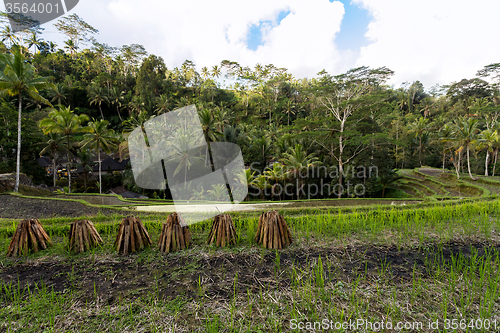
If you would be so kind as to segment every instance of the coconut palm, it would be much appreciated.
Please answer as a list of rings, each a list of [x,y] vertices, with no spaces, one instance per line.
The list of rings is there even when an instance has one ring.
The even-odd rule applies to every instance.
[[[442,145],[443,143],[443,161],[442,168],[444,173],[445,167],[446,156],[447,152],[451,149],[449,143],[453,141],[453,129],[451,125],[449,124],[445,124],[440,130],[438,134],[438,140]]]
[[[108,129],[109,122],[105,120],[101,120],[97,121],[94,118],[93,121],[88,123],[89,130],[84,136],[84,140],[80,144],[82,148],[88,147],[94,149],[98,155],[99,175],[99,193],[102,194],[101,166],[100,151],[101,149],[108,154],[115,147],[118,141],[117,137],[113,129]]]
[[[157,109],[156,107],[155,111],[157,114],[158,115],[168,112],[170,107],[170,99],[167,94],[162,94],[156,99],[156,103]]]
[[[108,92],[107,101],[111,104],[116,106],[116,110],[121,123],[123,121],[120,113],[119,109],[122,105],[123,100],[124,102],[123,92],[120,92],[117,87],[112,87],[112,88],[108,90]]]
[[[287,177],[283,164],[279,163],[273,163],[272,167],[264,171],[264,175],[270,182],[274,182],[274,185],[272,185],[272,196],[276,195],[276,189],[280,182],[286,179]],[[281,199],[281,192],[279,195],[280,201]]]
[[[89,90],[88,93],[88,97],[90,104],[90,105],[97,104],[101,115],[103,121],[104,119],[103,113],[101,107],[102,102],[109,102],[108,97],[105,91],[102,87],[96,85],[92,85]]]
[[[92,169],[90,165],[92,161],[92,158],[91,151],[87,149],[80,149],[78,153],[78,158],[79,156],[80,161],[79,165],[83,168],[84,188],[85,194],[87,191],[87,179],[88,171],[89,173]]]
[[[281,160],[287,168],[288,167],[287,173],[291,176],[295,178],[300,178],[299,185],[297,189],[297,199],[299,199],[299,190],[303,187],[304,177],[302,176],[302,172],[307,170],[311,167],[320,165],[321,163],[318,159],[314,154],[308,154],[303,148],[302,144],[296,144],[294,148],[290,148],[288,152],[284,153]]]
[[[460,118],[454,121],[454,133],[455,139],[458,145],[459,149],[465,149],[467,156],[467,162],[469,175],[472,180],[477,180],[472,175],[470,167],[470,151],[474,149],[475,146],[478,142],[477,136],[478,128],[478,120],[474,118]]]
[[[1,41],[4,42],[8,41],[9,42],[9,46],[11,47],[18,44],[19,40],[19,39],[11,28],[9,24],[6,24],[3,29],[0,33]]]
[[[497,131],[490,128],[485,130],[480,133],[479,138],[479,147],[486,150],[485,171],[485,176],[488,176],[488,168],[491,154],[494,152],[495,148],[495,144],[499,142],[499,136]]]
[[[209,157],[211,161],[210,154],[210,143],[216,141],[222,135],[217,129],[217,123],[209,109],[201,109],[199,113],[201,125],[202,125],[202,129],[207,145],[205,161],[206,165],[208,165]],[[211,166],[214,163],[210,162]]]
[[[90,130],[86,127],[82,127],[81,125],[84,121],[88,120],[88,116],[84,114],[76,115],[70,107],[60,106],[59,110],[53,109],[49,112],[48,118],[42,119],[39,124],[44,134],[55,133],[61,134],[66,138],[67,152],[68,187],[70,194],[71,192],[71,162],[70,158],[71,150],[71,140],[74,135],[80,133]]]
[[[63,83],[58,83],[50,90],[49,89],[49,94],[52,98],[51,101],[53,104],[56,100],[57,101],[57,105],[62,105],[62,102],[66,100],[68,95],[68,91],[67,86]]]
[[[39,94],[39,90],[43,89],[47,89],[53,86],[49,81],[48,77],[37,77],[35,67],[28,63],[20,52],[17,50],[10,54],[0,54],[0,99],[7,95],[12,96],[17,96],[18,100],[18,134],[16,168],[16,182],[14,190],[17,193],[19,186],[20,160],[21,144],[22,100],[24,92],[34,100],[51,106],[50,102]]]
[[[67,147],[66,145],[65,138],[61,135],[57,133],[47,133],[49,140],[45,141],[46,145],[39,154],[42,156],[49,153],[52,159],[53,182],[53,186],[56,186],[56,162],[58,153],[62,153],[66,151]]]
[[[417,120],[409,125],[410,131],[414,133],[416,138],[419,140],[419,161],[421,167],[422,165],[422,158],[423,144],[425,140],[428,128],[428,119],[422,117]]]
[[[203,159],[190,153],[190,150],[193,146],[193,139],[191,135],[187,133],[181,133],[171,142],[171,146],[173,153],[173,159],[180,162],[174,171],[173,176],[175,176],[184,169],[184,186],[186,189],[187,181],[187,172],[192,166],[201,161],[203,161]]]

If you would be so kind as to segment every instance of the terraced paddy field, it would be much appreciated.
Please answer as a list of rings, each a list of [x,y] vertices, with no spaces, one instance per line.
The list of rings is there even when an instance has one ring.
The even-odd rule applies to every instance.
[[[132,207],[141,204],[154,206],[158,201],[132,203],[118,198],[108,205],[92,204],[83,198],[46,198],[0,195],[0,332],[277,332],[304,331],[306,327],[316,327],[316,331],[329,331],[316,323],[329,323],[330,332],[495,332],[500,330],[500,203],[495,184],[487,180],[469,181],[464,178],[460,182],[420,169],[415,172],[403,170],[406,174],[395,187],[406,185],[420,195],[403,199],[348,199],[332,204],[335,200],[321,200],[274,206],[284,217],[292,232],[293,242],[288,248],[276,251],[263,248],[254,241],[260,213],[273,207],[271,202],[258,209],[231,213],[238,236],[235,246],[222,248],[206,244],[212,221],[208,220],[190,226],[193,241],[187,250],[166,254],[159,252],[157,243],[168,212],[139,212]],[[48,249],[18,257],[7,257],[6,252],[19,220],[24,217],[38,218],[54,243]],[[113,245],[123,216],[139,215],[153,242],[151,247],[126,256],[119,255]],[[81,254],[70,253],[67,248],[69,224],[78,219],[91,219],[103,240],[104,244]],[[394,329],[379,329],[382,322],[391,324]]]
[[[424,167],[411,170],[407,169],[399,170],[398,174],[403,177],[390,185],[390,189],[387,196],[396,195],[403,192],[405,197],[439,199],[478,197],[500,194],[500,177],[489,177],[474,175],[477,180],[472,180],[467,173],[461,174],[459,179],[457,179],[455,172],[447,170],[444,172],[440,169]]]

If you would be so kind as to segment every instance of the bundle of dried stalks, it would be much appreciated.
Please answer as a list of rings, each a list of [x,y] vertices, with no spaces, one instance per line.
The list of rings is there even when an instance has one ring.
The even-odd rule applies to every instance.
[[[47,248],[47,246],[52,245],[52,243],[49,237],[40,223],[37,219],[25,219],[20,222],[17,227],[7,251],[7,256],[16,256],[21,254],[25,254],[30,250],[34,252]]]
[[[255,240],[257,243],[262,244],[265,248],[274,249],[281,249],[286,247],[292,243],[292,236],[290,230],[285,221],[283,216],[279,214],[275,209],[274,211],[265,212],[260,216]]]
[[[235,228],[230,215],[228,214],[218,214],[214,219],[211,230],[208,237],[207,244],[211,244],[216,243],[216,246],[220,247],[224,247],[231,244],[235,246],[237,237],[236,233]]]
[[[147,231],[143,225],[138,217],[129,216],[122,219],[118,233],[115,241],[114,246],[120,254],[126,255],[131,252],[144,249],[152,244],[150,237]]]
[[[89,220],[81,220],[73,222],[70,226],[68,247],[69,251],[73,251],[79,253],[89,250],[91,248],[103,243],[103,241],[92,222]]]
[[[167,253],[188,248],[191,238],[191,234],[188,226],[181,226],[185,224],[180,215],[173,213],[168,216],[166,223],[163,223],[161,232],[158,243],[158,246],[161,252]]]

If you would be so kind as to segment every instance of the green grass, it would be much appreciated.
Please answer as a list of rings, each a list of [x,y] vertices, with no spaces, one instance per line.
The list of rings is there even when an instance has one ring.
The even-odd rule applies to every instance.
[[[40,263],[76,265],[80,271],[71,269],[67,274],[68,287],[56,293],[50,286],[51,281],[34,281],[28,286],[13,279],[0,281],[0,331],[13,332],[123,331],[258,332],[289,331],[292,324],[321,322],[326,319],[336,322],[362,319],[367,326],[382,321],[423,322],[423,330],[401,330],[401,332],[490,332],[494,329],[444,329],[445,320],[457,319],[466,322],[480,318],[500,327],[500,260],[500,200],[495,196],[463,200],[427,201],[416,206],[343,207],[338,209],[306,208],[286,208],[280,209],[292,231],[294,242],[288,249],[281,251],[264,250],[253,241],[260,212],[239,212],[232,215],[239,237],[236,245],[225,250],[204,244],[212,222],[206,221],[190,226],[194,243],[188,250],[167,255],[160,254],[154,247],[127,257],[118,256],[112,246],[122,214],[90,217],[104,240],[104,245],[86,253],[74,256],[65,249],[69,218],[41,219],[42,224],[53,239],[54,246],[44,251],[19,258],[6,258],[5,252],[16,224],[7,220],[0,221],[0,269]],[[101,290],[100,280],[112,279],[120,273],[111,269],[117,263],[121,263],[129,277],[129,287],[110,303]],[[141,217],[155,245],[166,214],[149,214]],[[136,288],[136,268],[151,266],[147,289]],[[96,271],[104,277],[91,281],[81,281],[81,269],[88,273]],[[165,291],[179,286],[180,293],[174,297],[162,296]],[[426,326],[438,319],[440,329],[432,330]]]

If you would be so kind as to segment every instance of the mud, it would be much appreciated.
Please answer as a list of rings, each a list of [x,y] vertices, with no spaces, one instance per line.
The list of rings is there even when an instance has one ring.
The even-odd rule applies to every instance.
[[[392,284],[404,284],[412,280],[415,273],[425,279],[432,276],[427,263],[437,261],[451,263],[451,255],[456,255],[461,252],[466,257],[477,251],[477,256],[481,257],[494,251],[500,251],[500,244],[452,241],[444,244],[429,244],[416,248],[408,248],[402,249],[395,246],[376,246],[368,244],[341,248],[304,248],[281,251],[278,258],[276,252],[252,249],[253,253],[222,253],[209,255],[204,253],[163,255],[152,251],[136,254],[126,257],[118,257],[113,261],[95,261],[88,257],[80,257],[31,263],[17,263],[14,259],[9,266],[0,268],[0,283],[17,286],[18,281],[24,292],[36,292],[42,285],[57,292],[73,292],[83,301],[97,300],[107,304],[114,304],[129,299],[157,297],[171,300],[181,296],[183,300],[196,299],[202,294],[213,299],[227,300],[234,296],[234,289],[239,293],[257,293],[261,290],[277,289],[284,290],[290,287],[298,277],[291,274],[293,266],[303,279],[309,279],[321,256],[325,274],[325,283],[342,281],[351,282],[362,275],[368,283],[379,280],[383,274]]]

